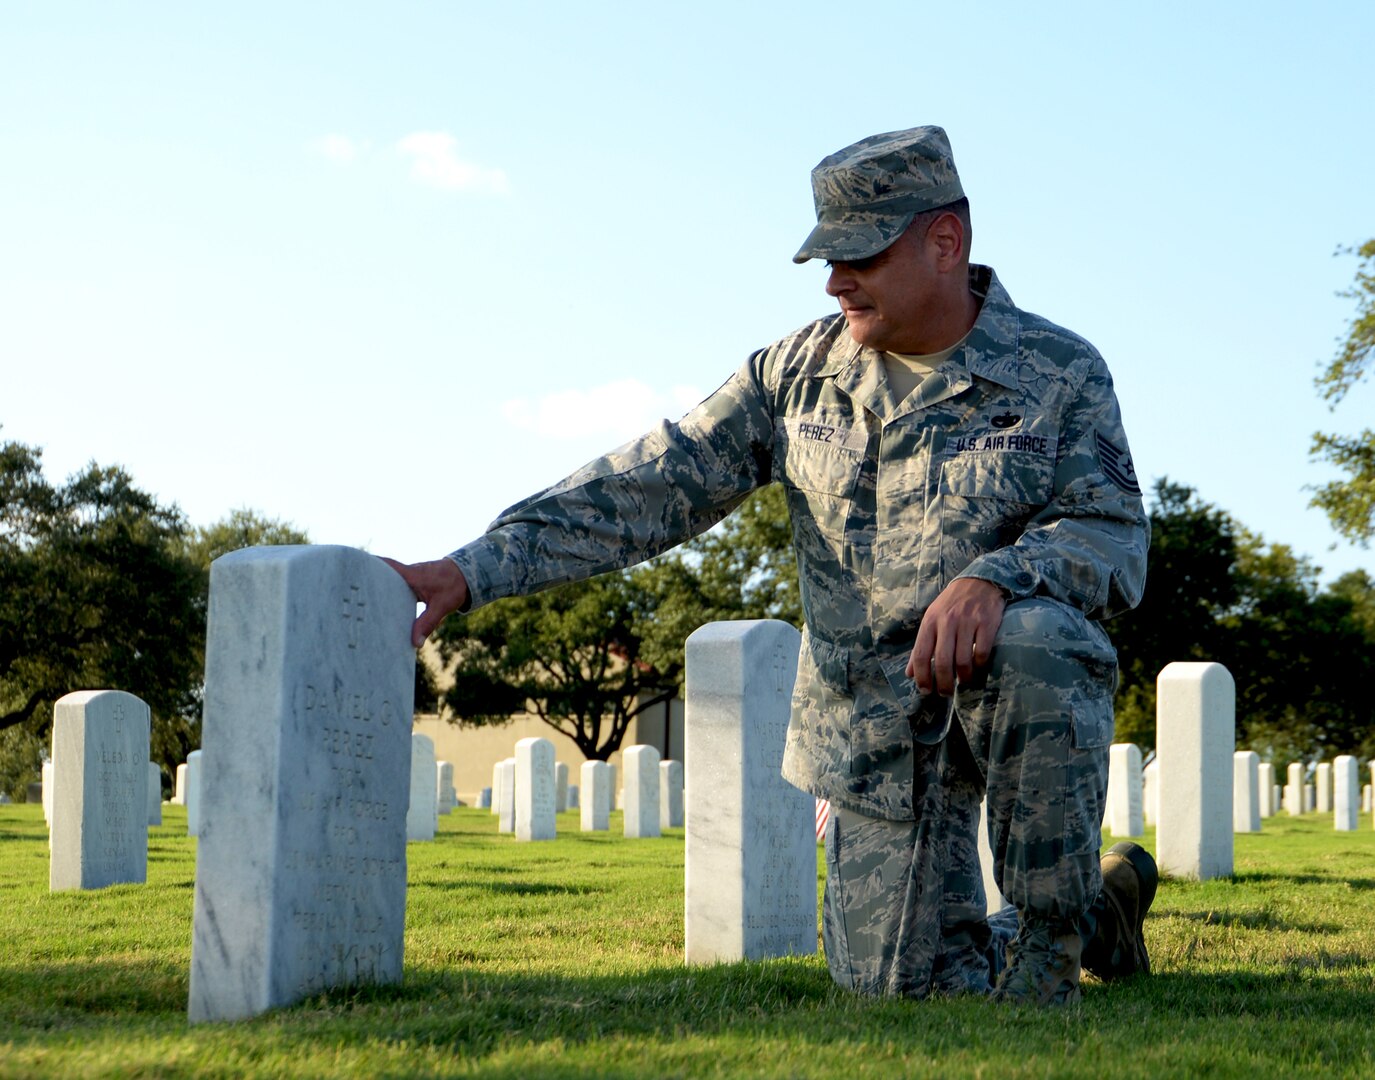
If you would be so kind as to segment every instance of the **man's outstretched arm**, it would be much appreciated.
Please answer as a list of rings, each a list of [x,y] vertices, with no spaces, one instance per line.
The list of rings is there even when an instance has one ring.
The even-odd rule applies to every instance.
[[[466,607],[469,599],[468,585],[463,573],[451,559],[446,558],[414,564],[406,564],[384,557],[385,562],[400,574],[417,598],[425,607],[413,624],[411,638],[413,647],[418,648],[449,614]]]

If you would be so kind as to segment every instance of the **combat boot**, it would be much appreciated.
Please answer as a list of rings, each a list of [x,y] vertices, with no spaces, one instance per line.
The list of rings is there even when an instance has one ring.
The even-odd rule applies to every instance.
[[[1114,845],[1101,859],[1103,888],[1088,914],[1096,920],[1092,934],[1087,937],[1082,954],[1083,967],[1100,979],[1107,981],[1150,971],[1149,960],[1143,933],[1144,919],[1156,893],[1158,874],[1155,862],[1149,853],[1138,844],[1127,841]]]
[[[1049,1005],[1069,1005],[1077,1003],[1081,997],[1079,983],[1083,937],[1074,922],[1042,920],[1023,916],[1016,935],[1007,947],[1007,965],[999,977],[992,996],[995,1001]]]

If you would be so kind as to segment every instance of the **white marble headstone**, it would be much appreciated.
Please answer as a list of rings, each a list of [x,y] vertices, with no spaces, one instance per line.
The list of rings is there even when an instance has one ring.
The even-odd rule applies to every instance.
[[[1289,764],[1287,768],[1287,783],[1284,790],[1284,803],[1285,809],[1290,816],[1300,816],[1304,811],[1303,801],[1304,775],[1304,767],[1302,763],[1295,762]]]
[[[411,760],[409,774],[410,795],[406,822],[407,840],[421,842],[432,841],[436,835],[438,814],[436,776],[436,760],[433,740],[428,736],[414,731],[411,735]]]
[[[417,601],[400,577],[380,559],[353,549],[334,546],[254,547],[223,556],[211,565],[203,737],[203,819],[197,862],[189,1015],[191,1022],[241,1019],[336,986],[397,982],[401,978],[406,896],[406,820],[410,793],[415,655],[409,639]]]
[[[149,707],[138,697],[122,691],[100,690],[66,694],[55,703],[52,736],[52,816],[49,890],[96,889],[119,883],[144,883],[147,875],[148,762],[150,723]]]
[[[552,840],[556,838],[556,787],[555,748],[550,740],[540,737],[528,737],[517,741],[515,749],[515,836],[518,841]]]
[[[581,831],[604,831],[609,829],[611,768],[605,761],[584,761],[580,768],[580,789],[582,793],[580,812]]]
[[[817,947],[817,881],[814,795],[797,790],[781,778],[781,767],[800,643],[799,631],[780,620],[717,622],[698,628],[686,642],[685,784],[686,820],[686,957],[689,964],[814,953]]]
[[[1371,812],[1372,785],[1366,784],[1362,786],[1362,812]]]
[[[202,750],[197,750],[188,754],[185,792],[187,819],[188,836],[199,836],[202,822],[201,780]]]
[[[42,795],[42,806],[46,826],[51,830],[52,822],[53,789],[54,783],[54,762],[47,761],[42,764],[41,773]]]
[[[684,818],[683,793],[683,762],[670,759],[660,762],[660,825],[662,829],[683,827]]]
[[[1159,759],[1157,754],[1142,770],[1143,814],[1144,824],[1149,827],[1154,827],[1158,825],[1160,792],[1159,783]]]
[[[1357,758],[1350,755],[1341,755],[1335,758],[1333,765],[1334,795],[1334,826],[1337,831],[1356,831],[1359,826],[1359,808],[1358,793],[1359,779]]]
[[[502,776],[502,759],[495,762],[493,766],[491,791],[492,795],[490,805],[490,809],[493,814],[499,815],[501,800]]]
[[[161,772],[157,763],[149,762],[147,768],[148,775],[147,784],[147,825],[152,826],[162,825]]]
[[[512,757],[504,759],[498,763],[499,777],[499,801],[498,812],[500,833],[515,833],[517,789],[516,784],[516,759]]]
[[[1313,812],[1316,807],[1316,789],[1314,784],[1310,783],[1304,786],[1303,804],[1304,812]]]
[[[185,806],[185,795],[186,779],[188,768],[185,762],[177,766],[175,776],[175,782],[174,791],[171,802],[177,805]]]
[[[579,786],[570,784],[568,788],[567,799],[567,809],[571,810],[580,808],[579,797]]]
[[[1258,765],[1258,783],[1260,799],[1260,817],[1264,819],[1274,816],[1277,811],[1275,793],[1278,789],[1275,783],[1275,772],[1273,764],[1261,761]]]
[[[615,811],[618,806],[618,794],[621,789],[621,784],[618,767],[614,764],[608,763],[609,772],[608,791],[608,811]]]
[[[1144,834],[1142,756],[1138,747],[1129,743],[1111,744],[1109,755],[1109,779],[1107,795],[1107,822],[1110,835],[1117,837],[1138,837]]]
[[[1318,812],[1328,813],[1333,811],[1333,767],[1331,763],[1325,762],[1319,762],[1315,770],[1315,784],[1316,808]]]
[[[660,785],[659,766],[661,762],[659,751],[651,745],[639,744],[626,748],[622,754],[625,777],[625,791],[623,833],[626,838],[650,838],[660,836]]]
[[[569,809],[568,798],[568,789],[569,769],[567,764],[563,762],[555,762],[555,809],[557,813],[561,813]]]
[[[488,809],[491,810],[493,805],[493,790],[491,786],[482,788],[479,794],[477,804],[478,808]]]
[[[1235,688],[1233,678],[1224,666],[1215,663],[1175,662],[1161,670],[1157,682],[1157,742],[1161,764],[1160,820],[1157,833],[1157,862],[1162,873],[1202,880],[1231,875],[1233,868],[1233,757],[1235,742]]]
[[[438,807],[439,814],[444,815],[450,814],[456,807],[458,802],[453,780],[454,774],[454,768],[451,762],[441,760],[436,762],[436,784]]]
[[[1259,832],[1261,828],[1259,761],[1259,755],[1253,751],[1236,751],[1234,755],[1233,794],[1233,831],[1242,833]]]

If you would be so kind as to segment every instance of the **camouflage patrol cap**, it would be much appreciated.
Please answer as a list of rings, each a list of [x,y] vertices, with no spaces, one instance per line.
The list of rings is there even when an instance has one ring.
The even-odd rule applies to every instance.
[[[811,177],[818,223],[792,260],[798,264],[817,257],[833,261],[854,261],[875,255],[893,243],[906,229],[916,214],[955,202],[964,195],[945,130],[936,126],[925,126],[871,136],[826,157],[812,170]]]

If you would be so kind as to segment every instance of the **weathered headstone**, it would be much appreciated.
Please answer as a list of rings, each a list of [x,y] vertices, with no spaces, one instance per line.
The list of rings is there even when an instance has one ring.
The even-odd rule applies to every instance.
[[[626,748],[622,754],[625,777],[625,793],[623,827],[623,835],[628,838],[650,838],[660,836],[660,779],[659,774],[660,756],[658,750],[650,745],[639,744]]]
[[[683,827],[684,819],[683,792],[683,763],[672,759],[660,761],[660,829]]]
[[[1335,758],[1333,765],[1334,795],[1334,826],[1337,831],[1356,831],[1359,826],[1358,792],[1359,780],[1357,759],[1350,755],[1341,755]]]
[[[1163,668],[1157,679],[1157,743],[1161,765],[1160,821],[1157,834],[1157,859],[1161,872],[1201,880],[1230,875],[1233,868],[1232,794],[1235,735],[1235,685],[1227,668],[1217,663],[1174,662]]]
[[[433,740],[428,736],[417,732],[411,734],[411,760],[409,776],[410,795],[406,821],[407,840],[420,842],[433,841],[437,828],[437,817],[436,760]]]
[[[1316,810],[1323,813],[1333,812],[1333,765],[1327,762],[1321,762],[1316,765],[1315,776]]]
[[[1260,798],[1260,815],[1263,819],[1271,817],[1277,812],[1277,805],[1276,792],[1279,788],[1274,782],[1275,778],[1274,767],[1271,763],[1261,762],[1258,766],[1258,783]]]
[[[689,964],[814,953],[817,948],[815,798],[782,780],[781,769],[800,639],[797,629],[777,620],[711,623],[696,630],[686,642],[685,792],[686,812],[686,957]]]
[[[555,769],[555,807],[556,813],[562,813],[568,809],[568,786],[569,770],[567,764],[562,762],[556,762]]]
[[[186,789],[185,794],[186,798],[187,828],[189,836],[200,836],[203,810],[201,796],[201,782],[202,750],[197,750],[190,753],[187,760]]]
[[[1261,831],[1259,756],[1255,751],[1236,751],[1234,755],[1233,790],[1233,831],[1245,833]]]
[[[1144,832],[1142,758],[1139,748],[1131,743],[1116,743],[1109,748],[1109,779],[1107,795],[1107,814],[1109,833],[1115,837],[1140,837]]]
[[[138,697],[121,691],[103,690],[69,693],[55,702],[52,735],[52,818],[49,890],[96,889],[119,883],[144,883],[147,875],[147,798],[150,715],[148,706]]]
[[[498,812],[500,833],[515,833],[516,800],[517,796],[516,781],[516,759],[513,757],[505,759],[498,763],[499,776],[497,797],[499,801]]]
[[[1156,755],[1145,767],[1142,772],[1143,802],[1143,810],[1144,824],[1149,827],[1158,826],[1160,793],[1159,780],[1159,759]]]
[[[515,771],[515,834],[518,841],[552,840],[556,838],[556,787],[555,748],[550,740],[539,737],[527,737],[516,742]]]
[[[604,761],[585,761],[580,768],[581,791],[583,795],[580,810],[581,831],[604,831],[609,829],[611,767]]]
[[[397,982],[401,978],[406,896],[406,821],[410,788],[415,654],[408,640],[417,602],[400,577],[380,560],[355,549],[331,546],[255,547],[223,556],[211,565],[203,734],[203,820],[197,862],[189,1015],[191,1022],[242,1019],[334,986]]]
[[[438,813],[442,815],[450,814],[458,805],[457,796],[453,781],[454,773],[454,768],[451,762],[441,760],[436,762],[436,786],[438,806]]]
[[[178,765],[176,770],[174,791],[171,802],[177,805],[185,806],[185,791],[188,766],[184,763]]]
[[[161,771],[157,763],[149,762],[147,766],[147,825],[153,826],[162,824]]]
[[[1303,812],[1304,765],[1298,762],[1288,764],[1287,771],[1287,782],[1284,789],[1284,806],[1287,813],[1291,816],[1300,816]]]

